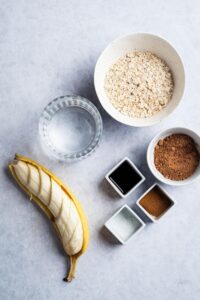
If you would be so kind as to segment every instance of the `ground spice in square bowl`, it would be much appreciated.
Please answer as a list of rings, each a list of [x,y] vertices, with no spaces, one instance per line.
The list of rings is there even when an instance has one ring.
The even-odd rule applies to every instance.
[[[137,204],[140,208],[151,220],[151,221],[156,222],[170,209],[171,209],[175,202],[161,186],[157,184],[155,184],[149,188],[136,202]]]

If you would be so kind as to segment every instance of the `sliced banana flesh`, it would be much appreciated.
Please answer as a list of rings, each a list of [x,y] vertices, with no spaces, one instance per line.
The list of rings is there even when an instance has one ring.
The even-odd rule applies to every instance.
[[[43,203],[44,203],[47,207],[50,201],[51,190],[51,186],[50,177],[44,172],[40,169],[38,169],[40,176],[40,190],[38,196]],[[30,182],[32,179],[33,178],[30,178]]]
[[[42,170],[28,163],[21,161],[17,161],[13,166],[16,175],[21,183],[33,194],[39,198],[45,206],[47,206],[55,218],[55,222],[59,231],[60,236],[62,240],[64,248],[68,255],[74,255],[79,252],[82,248],[83,242],[83,230],[81,221],[78,213],[74,204],[60,186]]]
[[[62,197],[63,191],[59,185],[52,179],[51,180],[51,197],[50,202],[48,206],[50,210],[56,219],[56,216],[57,218],[61,210],[62,204]]]
[[[21,183],[22,182],[25,187],[28,183],[29,175],[29,169],[26,163],[22,161],[16,161],[14,165],[13,166],[15,170],[15,172]]]
[[[29,165],[27,165],[29,170],[29,178],[28,182],[29,188],[32,193],[36,195],[38,195],[38,194],[40,190],[40,176],[37,168],[33,166]]]

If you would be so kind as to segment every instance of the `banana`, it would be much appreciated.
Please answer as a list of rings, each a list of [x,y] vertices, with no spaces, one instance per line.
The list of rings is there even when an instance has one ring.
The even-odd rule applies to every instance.
[[[70,281],[75,277],[75,272],[77,260],[87,249],[89,241],[89,230],[87,220],[80,203],[67,187],[53,174],[45,168],[34,161],[25,157],[16,154],[14,161],[8,166],[13,176],[20,186],[41,208],[52,222],[62,242],[65,251],[70,259],[70,266],[68,274],[63,280]]]

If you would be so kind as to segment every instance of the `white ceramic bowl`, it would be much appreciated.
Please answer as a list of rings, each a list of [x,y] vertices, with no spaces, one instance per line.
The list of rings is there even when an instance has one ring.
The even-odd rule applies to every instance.
[[[163,131],[154,137],[150,143],[147,150],[147,162],[150,169],[152,173],[157,179],[166,184],[175,186],[179,186],[184,185],[190,183],[196,179],[200,174],[200,163],[199,165],[194,173],[188,178],[184,180],[180,181],[175,181],[165,178],[156,168],[154,162],[154,149],[159,140],[164,138],[172,134],[176,134],[180,133],[181,134],[185,134],[191,137],[195,142],[197,146],[197,150],[198,150],[200,154],[200,137],[198,134],[191,130],[187,128],[175,127],[177,128],[171,128],[164,131]]]
[[[137,127],[150,126],[159,122],[174,111],[180,102],[183,95],[185,83],[185,76],[183,64],[180,57],[174,48],[165,40],[155,35],[144,33],[136,33],[119,38],[110,43],[100,56],[96,64],[94,75],[94,83],[97,95],[104,109],[115,119],[124,124]],[[174,81],[174,89],[172,99],[166,107],[158,113],[151,117],[147,118],[131,118],[123,115],[112,106],[105,92],[104,85],[105,77],[106,73],[113,63],[118,59],[131,51],[149,51],[154,53],[165,61],[171,70]]]

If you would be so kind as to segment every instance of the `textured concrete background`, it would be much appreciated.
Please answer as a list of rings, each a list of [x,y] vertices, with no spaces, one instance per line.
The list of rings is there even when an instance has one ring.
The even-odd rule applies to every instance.
[[[102,225],[124,202],[134,208],[136,199],[155,181],[147,167],[145,157],[146,148],[150,140],[159,130],[174,126],[187,126],[200,132],[200,100],[199,95],[200,71],[200,38],[199,34],[200,22],[200,2],[193,0],[159,1],[129,0],[90,1],[38,0],[32,1],[0,0],[0,7],[0,212],[0,300],[44,299],[131,300],[198,300],[200,296],[199,280],[200,276],[200,237],[199,230],[200,186],[198,181],[189,186],[178,188],[165,187],[178,203],[171,212],[156,225],[149,224],[137,238],[125,246],[114,245],[102,231]],[[159,125],[150,128],[136,129],[124,126],[111,119],[102,109],[95,95],[93,84],[93,76],[94,66],[99,54],[109,42],[118,36],[134,32],[150,32],[163,36],[175,46],[185,62],[186,78],[186,89],[183,101],[175,113]],[[48,167],[67,183],[81,200],[89,218],[91,233],[91,243],[88,252],[80,259],[77,270],[77,278],[69,285],[62,281],[66,271],[66,257],[48,221],[43,215],[14,184],[6,170],[7,163],[12,159],[15,152],[30,156]],[[65,94],[69,91],[87,97],[96,104],[102,114],[104,125],[104,132],[101,145],[95,154],[86,160],[72,165],[63,164],[52,161],[43,152],[38,141],[38,119],[44,106],[55,97]],[[146,182],[126,200],[118,199],[103,179],[108,170],[125,155],[129,156],[147,177]]]

